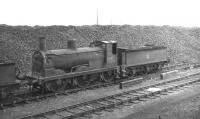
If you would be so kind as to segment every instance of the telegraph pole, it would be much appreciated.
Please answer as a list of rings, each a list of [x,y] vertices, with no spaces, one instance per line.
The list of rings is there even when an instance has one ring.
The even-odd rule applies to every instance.
[[[97,10],[97,22],[96,20],[97,23],[95,24],[99,25],[98,20],[98,8]]]

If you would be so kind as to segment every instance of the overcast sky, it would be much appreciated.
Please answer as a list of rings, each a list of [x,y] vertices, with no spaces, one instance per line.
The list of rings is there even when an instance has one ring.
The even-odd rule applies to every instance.
[[[96,24],[97,14],[97,10],[98,8],[99,20],[99,25],[111,25],[109,24],[117,25],[129,24],[130,25],[161,25],[182,26],[191,27],[196,26],[200,27],[200,0],[0,0],[0,24],[17,25],[32,25],[30,26],[39,25],[44,25],[42,26],[51,25],[92,25]]]

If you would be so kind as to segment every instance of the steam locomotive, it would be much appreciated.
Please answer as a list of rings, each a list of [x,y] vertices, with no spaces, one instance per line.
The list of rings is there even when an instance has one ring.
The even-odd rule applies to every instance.
[[[135,49],[123,48],[119,48],[116,41],[95,41],[90,43],[89,47],[85,47],[79,48],[76,47],[76,40],[68,40],[67,49],[46,50],[46,41],[44,37],[39,37],[39,50],[34,52],[32,56],[32,76],[26,76],[28,83],[27,83],[30,87],[43,93],[49,92],[69,89],[75,86],[82,87],[86,87],[92,83],[101,82],[110,82],[115,81],[121,78],[139,75],[141,74],[155,72],[159,70],[168,62],[167,55],[166,47],[160,46],[147,45],[140,48]],[[14,64],[7,65],[1,63],[0,68],[0,78],[1,76],[0,85],[0,98],[5,97],[4,95],[9,93],[12,91],[10,87],[18,88],[20,81],[16,82],[14,66]],[[8,69],[10,68],[13,70],[5,70],[1,70],[1,67],[4,67],[7,66]]]

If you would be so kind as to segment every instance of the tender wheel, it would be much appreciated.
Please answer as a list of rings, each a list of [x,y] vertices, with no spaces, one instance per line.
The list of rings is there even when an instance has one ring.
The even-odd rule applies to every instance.
[[[9,95],[6,93],[7,92],[2,90],[0,93],[0,99],[3,99],[7,97]]]
[[[134,74],[133,70],[131,68],[127,68],[126,71],[126,75],[129,77],[133,76]]]
[[[101,80],[105,82],[112,82],[114,79],[114,72],[112,71],[107,71],[100,74],[100,76]]]
[[[159,71],[158,70],[158,64],[153,64],[153,72]]]
[[[145,66],[142,66],[141,68],[141,72],[142,74],[146,74],[147,72]]]
[[[67,83],[63,83],[63,81],[61,80],[57,80],[55,81],[49,82],[45,84],[44,84],[46,88],[45,92],[46,91],[51,92],[56,92],[60,91],[65,90],[65,89],[67,85]]]
[[[82,88],[86,88],[88,85],[89,87],[89,85],[91,81],[90,80],[90,76],[88,75],[86,76],[79,76],[75,78],[74,79],[75,83],[76,81],[75,85],[76,83],[78,87]]]

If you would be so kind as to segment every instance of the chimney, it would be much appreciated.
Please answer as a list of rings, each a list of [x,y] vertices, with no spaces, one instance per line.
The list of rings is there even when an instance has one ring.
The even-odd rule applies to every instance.
[[[45,37],[39,37],[39,50],[44,51],[46,51],[46,42]]]
[[[68,40],[67,45],[68,48],[74,50],[76,50],[76,39],[71,39],[73,40]]]

